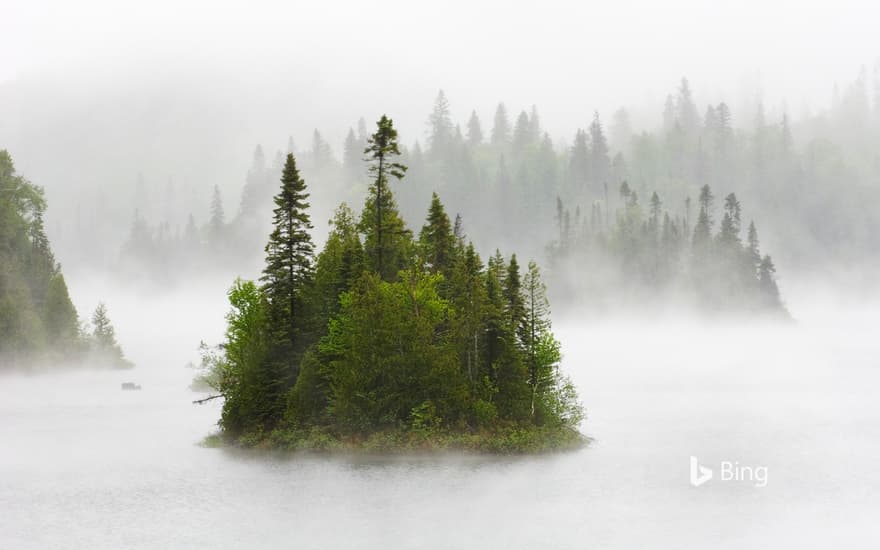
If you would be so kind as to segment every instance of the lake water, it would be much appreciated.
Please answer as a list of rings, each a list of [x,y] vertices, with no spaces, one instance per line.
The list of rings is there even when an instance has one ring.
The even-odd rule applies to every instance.
[[[222,330],[223,305],[210,285],[194,293],[164,298],[122,294],[108,304],[122,343],[139,366],[130,372],[69,372],[59,375],[0,377],[0,549],[89,548],[549,548],[875,548],[880,544],[877,516],[880,511],[880,432],[878,308],[829,301],[800,309],[798,325],[714,325],[677,321],[619,322],[596,325],[557,319],[556,328],[565,349],[565,367],[579,386],[589,417],[581,429],[596,441],[578,452],[532,457],[455,456],[394,458],[280,456],[200,447],[197,442],[214,430],[220,403],[192,406],[195,395],[186,388],[193,373],[184,367],[201,338],[216,339]],[[722,461],[768,470],[767,484],[722,479]],[[714,470],[714,478],[698,488],[689,483],[689,457]],[[127,380],[142,384],[143,391],[122,392],[119,385]],[[98,296],[105,289],[80,285],[79,296]]]

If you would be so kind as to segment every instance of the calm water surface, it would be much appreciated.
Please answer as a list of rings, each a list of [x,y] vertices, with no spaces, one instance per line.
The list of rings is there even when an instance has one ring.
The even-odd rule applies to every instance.
[[[565,366],[577,383],[590,416],[582,430],[597,439],[589,449],[559,455],[517,458],[450,456],[429,458],[289,457],[203,448],[197,443],[215,428],[219,402],[194,407],[188,385],[192,372],[184,368],[200,338],[220,333],[224,304],[193,304],[192,313],[158,322],[176,301],[145,301],[117,302],[117,331],[138,367],[130,372],[71,372],[57,375],[0,377],[0,549],[78,548],[698,548],[876,548],[880,543],[876,520],[880,505],[880,429],[878,317],[870,307],[808,312],[798,325],[780,328],[760,325],[711,327],[693,323],[654,322],[589,325],[556,321],[566,355]],[[769,468],[768,485],[718,479],[721,460]],[[716,478],[697,489],[688,483],[688,459],[693,454],[716,471]],[[144,386],[141,392],[121,392],[119,383],[131,380]]]

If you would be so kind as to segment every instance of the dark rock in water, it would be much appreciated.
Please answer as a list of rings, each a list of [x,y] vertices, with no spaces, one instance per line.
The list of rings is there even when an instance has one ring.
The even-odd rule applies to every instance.
[[[121,384],[122,390],[140,390],[141,386],[132,382],[126,382]]]

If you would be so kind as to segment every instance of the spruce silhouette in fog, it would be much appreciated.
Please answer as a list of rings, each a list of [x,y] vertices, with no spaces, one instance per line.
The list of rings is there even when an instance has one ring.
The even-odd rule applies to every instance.
[[[454,228],[437,194],[433,195],[425,224],[416,240],[398,215],[388,176],[402,179],[408,167],[396,160],[399,152],[392,120],[383,115],[365,150],[374,179],[359,224],[346,205],[338,207],[325,248],[314,259],[307,188],[297,169],[294,155],[287,155],[268,245],[262,286],[238,279],[228,294],[231,303],[225,343],[205,352],[204,361],[214,369],[212,379],[224,402],[220,425],[226,438],[239,443],[314,449],[361,447],[380,448],[451,447],[503,451],[529,451],[576,445],[583,441],[576,428],[583,415],[572,385],[559,371],[560,347],[551,331],[547,298],[538,266],[532,261],[523,280],[514,254],[508,264],[498,252],[485,269],[472,244],[464,242],[459,219]]]
[[[125,357],[115,337],[115,330],[108,316],[105,304],[99,303],[92,315],[91,322],[92,326],[91,351],[90,362],[97,364],[119,368],[124,368],[134,366]]]
[[[647,214],[643,211],[636,192],[624,181],[619,191],[623,206],[614,213],[616,224],[609,230],[595,219],[602,207],[595,204],[589,222],[576,210],[572,227],[570,210],[558,199],[555,219],[560,236],[547,247],[553,266],[562,272],[579,273],[570,287],[584,299],[631,299],[644,305],[670,294],[674,295],[677,305],[691,304],[706,311],[766,313],[785,317],[787,313],[780,296],[772,258],[760,254],[757,231],[753,222],[749,224],[746,243],[741,242],[742,207],[735,193],[725,196],[721,225],[714,236],[714,195],[708,184],[702,187],[698,198],[699,212],[696,224],[690,236],[687,218],[666,211],[658,192],[652,193]],[[581,270],[585,266],[604,266],[606,270],[595,273]]]

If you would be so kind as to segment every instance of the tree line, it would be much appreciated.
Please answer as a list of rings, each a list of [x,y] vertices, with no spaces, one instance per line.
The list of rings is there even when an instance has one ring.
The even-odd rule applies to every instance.
[[[603,202],[595,201],[587,215],[576,205],[574,213],[558,198],[555,219],[559,237],[548,245],[548,252],[560,283],[567,283],[566,294],[588,299],[625,300],[642,305],[673,295],[679,305],[690,304],[706,311],[716,311],[787,315],[776,280],[776,268],[770,255],[762,255],[756,225],[750,221],[743,241],[743,208],[734,192],[724,198],[719,229],[714,233],[714,195],[709,185],[704,185],[699,194],[695,214],[690,200],[685,201],[684,215],[670,215],[657,192],[653,192],[645,206],[625,180],[619,188],[621,207],[611,216],[603,212]]]
[[[472,446],[484,445],[478,434],[504,432],[520,439],[503,443],[514,448],[541,444],[547,435],[570,442],[580,439],[576,429],[582,415],[573,386],[559,370],[561,351],[551,329],[546,291],[538,265],[532,262],[522,271],[515,254],[506,258],[498,251],[485,262],[461,233],[461,219],[451,220],[437,194],[432,195],[426,221],[417,235],[407,227],[400,214],[391,184],[407,174],[393,121],[383,115],[363,146],[372,183],[360,216],[343,203],[335,211],[324,248],[317,254],[312,239],[309,193],[292,152],[286,156],[279,192],[275,195],[271,234],[265,250],[265,265],[260,282],[237,280],[229,292],[231,307],[224,343],[206,356],[224,401],[220,424],[225,435],[239,441],[281,441],[290,446],[313,446],[317,435],[335,441],[386,432],[402,438],[437,438],[441,434],[470,434]]]
[[[63,362],[119,367],[132,366],[124,357],[118,344],[104,304],[99,304],[91,318],[91,327],[81,324],[59,264],[56,260],[44,229],[45,200],[43,190],[16,172],[11,156],[6,150],[0,150],[0,369]]]
[[[620,109],[604,119],[597,113],[565,142],[556,141],[544,129],[536,106],[515,112],[501,102],[487,121],[474,110],[460,123],[453,118],[449,100],[441,90],[428,114],[425,138],[400,145],[402,163],[408,165],[407,182],[395,195],[403,218],[416,219],[434,191],[441,193],[448,208],[463,215],[477,249],[487,255],[493,243],[509,244],[511,234],[517,234],[517,247],[534,258],[543,254],[546,243],[558,236],[553,218],[557,199],[589,209],[597,200],[606,214],[626,209],[625,199],[616,191],[624,181],[644,201],[655,191],[677,212],[688,202],[696,203],[704,185],[730,192],[749,205],[753,218],[778,247],[777,255],[790,263],[871,249],[876,223],[868,209],[849,209],[849,203],[870,204],[880,198],[875,186],[866,185],[876,161],[871,145],[880,134],[880,123],[865,96],[864,75],[844,91],[827,111],[795,119],[784,112],[769,112],[757,98],[740,118],[725,101],[700,106],[686,78],[658,106],[656,129],[639,131],[629,110]],[[150,258],[142,263],[144,271],[163,264],[173,271],[197,259],[202,265],[239,264],[253,260],[271,211],[272,184],[281,174],[286,153],[267,154],[257,146],[236,208],[224,207],[218,190],[200,205],[202,225],[183,218],[176,227],[164,222],[157,225],[131,224],[143,238],[129,238],[128,256]],[[313,131],[311,142],[302,149],[289,140],[285,152],[294,154],[312,185],[315,213],[328,218],[339,197],[349,203],[364,200],[372,182],[360,159],[368,137],[363,119],[350,129],[337,154],[318,130]]]

